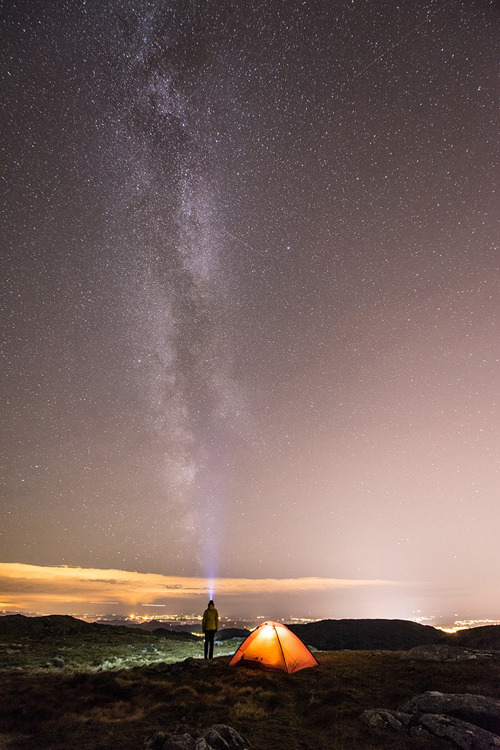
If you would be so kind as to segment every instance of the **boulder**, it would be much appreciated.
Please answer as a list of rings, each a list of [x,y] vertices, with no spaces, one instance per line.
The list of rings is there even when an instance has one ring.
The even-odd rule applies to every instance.
[[[219,735],[227,744],[230,750],[244,750],[249,747],[249,743],[232,727],[224,724],[216,724],[211,727],[211,729],[216,731]],[[214,745],[214,750],[218,750],[215,747]]]
[[[471,694],[447,694],[435,691],[430,691],[416,696],[402,706],[401,710],[410,714],[441,714],[471,723],[488,731],[500,735],[500,701],[483,696]]]
[[[500,737],[474,725],[448,716],[437,714],[423,714],[417,718],[415,724],[410,727],[409,732],[410,736],[443,742],[443,747],[451,747],[455,750],[500,750]]]
[[[185,733],[185,734],[169,734],[162,746],[161,750],[195,750],[195,739],[190,734]]]
[[[251,746],[234,728],[223,724],[215,724],[195,736],[178,728],[177,732],[171,733],[158,732],[145,740],[144,750],[246,750]]]
[[[438,748],[441,743],[444,748],[452,748],[456,750],[500,750],[500,701],[483,696],[468,694],[446,694],[436,691],[429,691],[413,698],[401,706],[399,710],[374,709],[363,712],[361,719],[370,727],[375,730],[398,732],[411,736],[433,741]]]
[[[396,732],[401,732],[408,726],[411,718],[409,714],[398,711],[379,709],[365,710],[361,716],[361,718],[367,725],[374,729],[383,730],[388,730]]]
[[[438,644],[427,644],[414,647],[402,656],[403,659],[413,661],[454,662],[477,659],[480,656],[476,653],[460,647]]]
[[[213,750],[230,750],[230,746],[226,740],[222,736],[213,726],[204,731],[202,736],[205,740],[208,746]]]

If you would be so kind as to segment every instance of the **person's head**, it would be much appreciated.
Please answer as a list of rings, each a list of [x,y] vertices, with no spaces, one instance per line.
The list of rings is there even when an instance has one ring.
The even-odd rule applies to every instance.
[[[214,601],[212,600],[211,599],[208,603],[209,608],[210,606],[214,606]]]

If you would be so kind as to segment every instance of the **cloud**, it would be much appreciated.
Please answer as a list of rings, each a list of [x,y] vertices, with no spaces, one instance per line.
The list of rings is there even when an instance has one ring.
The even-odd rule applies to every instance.
[[[190,598],[207,595],[209,583],[204,577],[180,577],[120,570],[56,566],[40,566],[21,563],[0,563],[0,607],[12,609],[24,609],[51,603],[90,603],[100,601],[111,601],[131,605],[146,601],[160,603],[172,598]],[[247,597],[273,594],[299,594],[350,589],[364,587],[388,587],[405,585],[398,581],[345,579],[305,577],[299,578],[273,579],[220,578],[215,581],[216,597],[243,596]]]

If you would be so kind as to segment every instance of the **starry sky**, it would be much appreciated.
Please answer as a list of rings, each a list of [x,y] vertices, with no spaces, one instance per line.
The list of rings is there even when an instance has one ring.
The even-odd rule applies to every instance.
[[[31,565],[50,570],[117,571],[165,577],[165,602],[171,585],[181,590],[187,580],[207,580],[207,591],[224,594],[225,579],[241,581],[227,593],[234,611],[258,609],[265,594],[267,613],[331,617],[445,615],[500,617],[499,369],[499,204],[495,192],[499,151],[498,76],[499,5],[488,0],[60,0],[11,0],[1,11],[3,101],[1,303],[2,337],[2,458],[0,512],[0,563],[25,566],[17,583],[0,585],[0,608],[16,607],[16,591],[29,586]]]

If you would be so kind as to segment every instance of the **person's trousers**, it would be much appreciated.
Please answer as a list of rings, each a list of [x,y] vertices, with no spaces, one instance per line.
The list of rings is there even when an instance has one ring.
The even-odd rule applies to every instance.
[[[206,659],[212,659],[214,650],[214,640],[216,632],[215,630],[205,630],[204,657]]]

